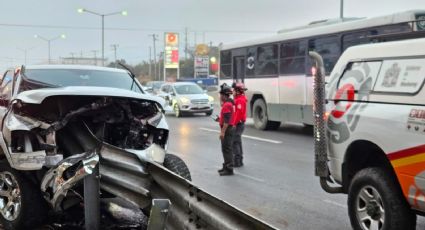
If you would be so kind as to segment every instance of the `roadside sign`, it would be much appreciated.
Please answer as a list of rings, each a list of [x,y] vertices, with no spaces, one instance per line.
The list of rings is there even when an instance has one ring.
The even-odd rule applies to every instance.
[[[195,56],[194,63],[194,68],[195,78],[202,77],[207,77],[209,74],[209,56]]]

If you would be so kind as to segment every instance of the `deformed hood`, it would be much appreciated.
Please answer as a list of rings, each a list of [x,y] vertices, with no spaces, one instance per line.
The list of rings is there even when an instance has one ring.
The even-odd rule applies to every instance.
[[[25,91],[19,94],[14,98],[20,100],[25,103],[37,104],[41,104],[46,97],[57,96],[103,96],[118,97],[140,99],[153,101],[158,103],[162,106],[166,103],[162,98],[150,95],[135,92],[128,90],[116,88],[106,87],[82,86],[68,86],[70,87],[47,88]]]

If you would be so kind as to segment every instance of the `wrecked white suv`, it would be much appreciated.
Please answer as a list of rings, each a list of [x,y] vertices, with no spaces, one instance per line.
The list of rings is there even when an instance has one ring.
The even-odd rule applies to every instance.
[[[92,172],[100,164],[100,194],[107,196],[120,196],[137,205],[142,209],[150,206],[149,191],[149,176],[142,162],[156,162],[190,180],[190,174],[184,162],[176,156],[165,154],[168,136],[168,126],[163,115],[162,99],[144,94],[139,83],[130,72],[124,70],[86,66],[60,65],[51,66],[41,65],[24,67],[8,71],[3,76],[0,88],[0,223],[7,229],[32,229],[46,220],[49,212],[64,212],[82,203],[84,194],[82,187],[83,179]]]

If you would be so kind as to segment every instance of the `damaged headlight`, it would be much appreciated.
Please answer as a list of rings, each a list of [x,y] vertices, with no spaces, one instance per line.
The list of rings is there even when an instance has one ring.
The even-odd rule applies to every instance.
[[[161,121],[163,117],[163,114],[161,113],[157,113],[156,115],[148,119],[147,122],[148,124],[154,127],[157,127]]]

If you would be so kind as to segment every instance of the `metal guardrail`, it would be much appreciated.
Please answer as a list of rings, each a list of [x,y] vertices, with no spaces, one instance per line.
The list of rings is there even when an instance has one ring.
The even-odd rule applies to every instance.
[[[171,208],[162,208],[168,212],[167,218],[157,212],[152,218],[159,218],[166,220],[165,228],[170,230],[193,229],[236,230],[234,229],[253,230],[257,229],[266,230],[272,230],[276,228],[250,215],[201,189],[189,181],[172,172],[161,165],[154,162],[146,161],[141,159],[135,154],[100,141],[86,128],[82,126],[78,127],[74,126],[73,130],[84,147],[86,151],[96,146],[100,157],[100,163],[99,167],[100,175],[100,187],[101,189],[124,199],[135,204],[140,208],[146,210],[150,208],[152,200],[161,199],[169,200],[171,203]],[[157,222],[154,226],[160,226]]]
[[[152,176],[155,184],[151,191],[159,191],[157,192],[171,201],[172,205],[166,226],[167,229],[206,229],[229,230],[239,229],[250,230],[259,229],[270,230],[276,228],[250,215],[222,200],[217,198],[196,186],[191,182],[177,175],[158,164],[148,164],[148,170]]]

